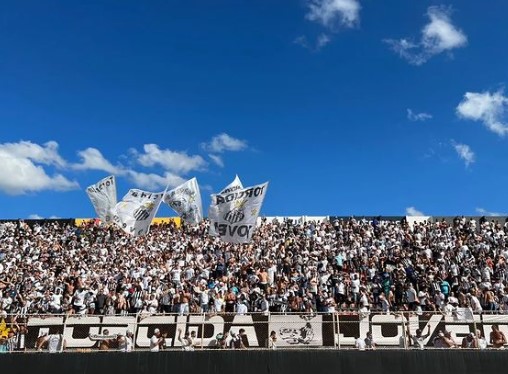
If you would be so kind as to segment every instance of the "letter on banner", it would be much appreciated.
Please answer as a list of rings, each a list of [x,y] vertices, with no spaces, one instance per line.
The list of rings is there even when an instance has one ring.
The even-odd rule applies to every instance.
[[[235,179],[220,192],[218,194],[225,194],[239,190],[243,189],[243,185],[237,174],[235,175]],[[218,212],[215,206],[211,203],[208,213],[208,219],[211,221],[218,221],[219,219]],[[212,224],[209,229],[209,236],[217,236],[219,235],[214,226]],[[213,194],[212,197],[213,199]]]
[[[112,222],[115,208],[117,201],[116,181],[114,176],[109,176],[90,186],[85,190],[93,205],[96,213],[102,222],[107,223]]]
[[[202,202],[199,187],[196,178],[193,178],[177,187],[165,193],[163,201],[171,207],[185,221],[192,224],[197,224],[203,219],[202,206]]]
[[[211,204],[210,209],[214,214],[210,219],[210,225],[223,241],[233,243],[248,243],[251,239],[256,226],[256,222],[264,200],[269,182],[262,184],[247,188],[242,189],[226,194],[211,195]]]
[[[148,234],[151,222],[158,210],[164,194],[163,192],[157,193],[148,192],[137,189],[131,189],[116,206],[114,219],[115,223],[127,233],[136,236],[140,236]]]

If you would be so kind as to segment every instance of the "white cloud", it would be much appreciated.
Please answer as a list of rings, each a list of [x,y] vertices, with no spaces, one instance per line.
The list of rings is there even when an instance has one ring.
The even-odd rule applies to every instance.
[[[384,41],[390,44],[393,50],[410,63],[416,65],[421,65],[435,55],[458,48],[463,47],[467,45],[467,37],[464,32],[453,25],[450,18],[451,9],[443,6],[432,6],[427,9],[427,14],[430,22],[423,27],[421,39],[417,44],[410,39],[405,38],[398,40],[389,39]]]
[[[168,184],[170,188],[175,187],[185,182],[185,180],[179,176],[168,172],[163,176],[153,173],[149,173],[137,172],[132,170],[128,170],[127,174],[129,178],[137,188],[140,188],[149,190],[154,191],[158,189],[164,189]]]
[[[476,208],[476,212],[481,215],[494,217],[495,216],[507,216],[508,214],[508,213],[492,212],[486,210],[482,208]]]
[[[217,155],[209,154],[209,156],[215,164],[219,166],[220,167],[224,167],[224,162],[221,157],[222,156]]]
[[[318,50],[322,48],[328,44],[331,40],[329,36],[326,34],[323,33],[318,36],[316,44],[316,50]]]
[[[81,162],[77,164],[73,164],[72,167],[77,170],[98,170],[117,175],[124,173],[124,170],[120,167],[112,165],[102,154],[98,149],[94,148],[89,148],[78,152],[78,156],[81,158]]]
[[[43,147],[37,144],[24,141],[16,143],[8,143],[0,144],[0,173],[3,177],[0,180],[0,190],[8,194],[16,195],[45,190],[51,190],[64,191],[79,188],[78,183],[70,180],[60,174],[50,175],[47,172],[40,164],[49,165],[60,167],[67,164],[58,153],[58,144],[54,142],[45,143]]]
[[[178,152],[167,149],[159,149],[158,145],[154,144],[145,144],[143,148],[145,153],[137,155],[138,162],[145,167],[150,167],[156,165],[162,166],[165,170],[169,170],[175,172],[179,172],[186,173],[190,171],[202,169],[206,164],[205,160],[199,155],[190,156],[183,152]]]
[[[411,206],[406,208],[406,215],[409,216],[426,216],[423,212],[416,209],[415,207]]]
[[[306,36],[299,36],[292,42],[299,45],[313,52],[317,52],[332,41],[329,35],[324,33],[321,33],[316,39],[315,43],[313,44],[308,40]]]
[[[0,144],[0,150],[2,150],[14,157],[29,159],[37,163],[62,167],[66,165],[66,163],[58,153],[58,142],[50,141],[41,146],[29,141],[21,141],[17,143],[8,143]]]
[[[295,44],[299,45],[304,48],[312,50],[313,49],[310,45],[308,41],[307,37],[302,35],[302,36],[297,37],[293,42]]]
[[[465,162],[466,167],[475,162],[475,155],[474,153],[468,145],[464,144],[456,143],[452,141],[452,145],[460,158]]]
[[[317,22],[326,27],[332,29],[338,26],[349,27],[353,27],[358,24],[360,16],[359,15],[361,7],[358,0],[308,0],[308,6],[309,10],[305,17],[311,21]]]
[[[463,101],[458,105],[456,109],[458,116],[469,120],[480,121],[491,131],[500,136],[508,135],[508,123],[503,122],[504,113],[508,108],[508,97],[505,97],[502,92],[498,92],[493,93],[487,92],[480,93],[468,92],[464,95]]]
[[[407,111],[407,118],[411,121],[425,121],[429,119],[432,119],[432,115],[428,113],[423,112],[421,113],[416,113],[412,111],[412,110],[408,108]]]
[[[46,218],[37,214],[30,214],[28,217],[28,219],[41,220]],[[53,215],[48,218],[50,219],[60,219],[61,217]]]
[[[225,151],[239,151],[243,150],[247,148],[247,142],[243,140],[237,139],[225,133],[223,133],[213,137],[209,143],[203,143],[202,148],[209,152],[216,153],[221,153]]]

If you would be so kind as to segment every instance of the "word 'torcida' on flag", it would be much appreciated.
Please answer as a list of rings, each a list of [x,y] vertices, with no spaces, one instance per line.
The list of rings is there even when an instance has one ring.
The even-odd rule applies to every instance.
[[[109,176],[86,188],[86,192],[92,203],[99,219],[105,223],[109,223],[113,221],[114,210],[117,203],[117,198],[116,181],[114,176]]]
[[[196,178],[193,178],[175,188],[166,192],[164,196],[163,201],[168,205],[186,222],[193,224],[199,223],[203,218],[202,205],[202,201],[199,186]]]
[[[219,194],[224,194],[236,191],[236,190],[243,189],[243,185],[241,181],[238,176],[239,175],[235,175],[235,179],[221,191],[220,190]]]
[[[154,193],[136,189],[130,189],[120,202],[116,205],[115,209],[114,222],[125,232],[133,236],[141,236],[146,235],[149,231],[150,225],[158,210],[165,192]]]
[[[219,194],[225,194],[239,190],[243,189],[243,185],[241,181],[238,176],[236,174],[234,180],[219,192]],[[217,212],[216,209],[212,209],[212,205],[211,205],[208,212],[208,217],[209,221],[213,221],[212,220],[216,221],[220,218],[217,216]],[[215,230],[215,229],[212,224],[209,229],[209,235],[212,236],[218,236],[218,234]],[[212,197],[213,199],[213,195],[211,195]]]
[[[233,243],[247,243],[251,241],[256,226],[256,222],[266,194],[268,186],[268,182],[254,186],[241,189],[228,193],[211,195],[212,200],[209,211],[213,211],[213,218],[210,218],[210,231],[213,227],[214,232],[220,237],[222,241]]]

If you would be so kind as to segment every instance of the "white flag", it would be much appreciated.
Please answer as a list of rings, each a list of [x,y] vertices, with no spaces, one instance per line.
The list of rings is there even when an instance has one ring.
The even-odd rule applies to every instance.
[[[256,222],[264,200],[268,186],[268,182],[266,183],[242,189],[226,194],[216,194],[211,196],[212,200],[210,210],[214,212],[214,218],[210,218],[210,229],[214,231],[223,241],[233,243],[248,243],[251,239],[256,226]]]
[[[220,192],[218,193],[220,194],[224,194],[236,191],[236,190],[243,189],[243,185],[238,176],[239,175],[235,175],[235,179]]]
[[[183,220],[192,224],[197,224],[203,219],[202,206],[202,202],[198,183],[196,178],[193,178],[177,187],[165,193],[163,201],[176,211]]]
[[[102,222],[108,223],[112,221],[114,213],[114,209],[117,203],[116,181],[114,176],[109,176],[90,186],[85,190],[93,205],[96,213]]]
[[[224,189],[219,192],[219,194],[225,194],[239,190],[243,189],[243,185],[238,176],[239,175],[235,175],[235,179],[228,185]],[[219,219],[218,213],[216,207],[210,206],[208,213],[208,217],[209,221],[218,221]],[[209,229],[209,236],[218,236],[218,234],[212,224]],[[212,196],[213,199],[213,195]]]
[[[165,192],[156,193],[148,192],[137,189],[131,189],[116,206],[114,219],[115,223],[127,233],[136,236],[140,236],[148,234],[151,222],[157,212]]]

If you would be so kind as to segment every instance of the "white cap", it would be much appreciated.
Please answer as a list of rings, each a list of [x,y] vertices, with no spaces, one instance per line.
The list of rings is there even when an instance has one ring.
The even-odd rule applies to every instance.
[[[156,334],[160,333],[160,329],[156,328],[154,331],[155,335]]]

